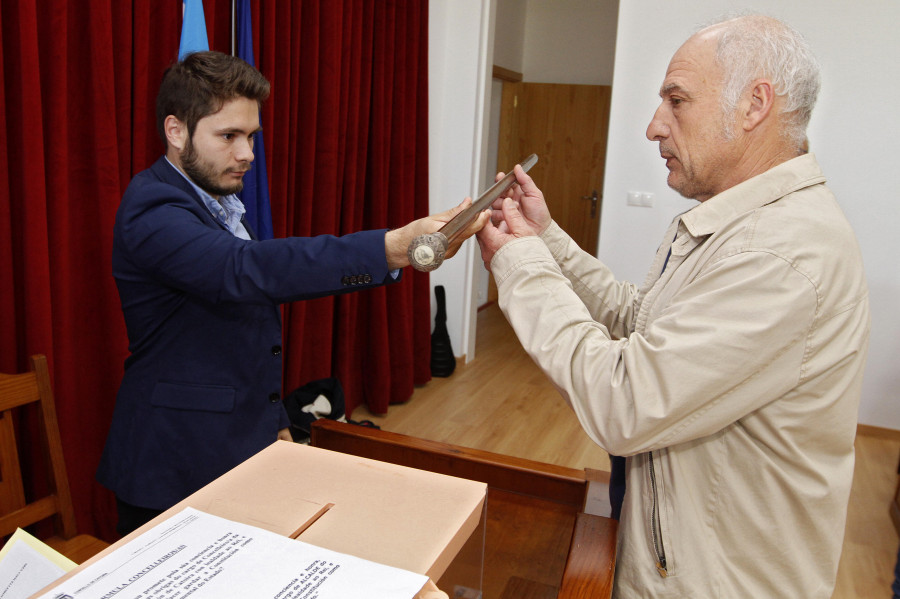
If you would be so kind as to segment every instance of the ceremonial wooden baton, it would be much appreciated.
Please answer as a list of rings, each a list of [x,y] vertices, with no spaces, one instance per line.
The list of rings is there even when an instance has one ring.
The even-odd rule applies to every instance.
[[[408,246],[407,254],[411,265],[417,270],[426,272],[437,269],[442,263],[450,243],[470,224],[475,220],[481,211],[491,206],[495,200],[516,182],[515,174],[512,170],[493,185],[468,207],[444,225],[437,232],[418,236]],[[519,163],[526,173],[539,159],[536,154],[531,154]]]

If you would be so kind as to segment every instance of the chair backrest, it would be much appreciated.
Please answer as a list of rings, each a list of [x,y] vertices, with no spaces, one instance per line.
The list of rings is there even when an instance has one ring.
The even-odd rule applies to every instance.
[[[56,534],[68,540],[76,534],[75,515],[67,477],[47,361],[44,355],[36,355],[31,357],[32,371],[19,374],[0,374],[0,537],[4,537],[14,532],[17,527],[22,528],[53,517]],[[45,460],[47,473],[46,494],[27,501],[23,483],[22,468],[18,447],[34,447],[37,442],[43,443],[43,452],[35,452]],[[20,412],[31,409],[37,414],[38,426],[21,427],[17,436],[17,425],[25,419]],[[39,439],[17,438],[18,436],[29,437],[29,431],[39,428]]]

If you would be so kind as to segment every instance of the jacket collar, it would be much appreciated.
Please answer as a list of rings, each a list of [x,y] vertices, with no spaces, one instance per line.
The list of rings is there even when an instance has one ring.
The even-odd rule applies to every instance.
[[[825,178],[813,154],[805,154],[782,163],[715,196],[686,212],[679,218],[693,237],[702,237],[713,233],[740,215],[764,206],[800,189],[825,182]]]
[[[202,209],[203,214],[213,223],[224,230],[226,228],[214,218],[191,184],[185,178],[167,159],[163,154],[149,169],[157,179],[163,182],[174,186],[183,191],[193,198]],[[245,215],[241,220],[251,239],[257,240],[258,238],[247,220]]]
[[[199,202],[201,201],[193,188],[190,184],[184,177],[167,159],[164,154],[150,167],[150,171],[161,181],[174,186],[188,193]]]

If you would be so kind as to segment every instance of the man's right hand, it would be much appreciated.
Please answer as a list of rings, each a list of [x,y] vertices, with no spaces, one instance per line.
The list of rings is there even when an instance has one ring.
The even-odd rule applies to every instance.
[[[503,245],[516,238],[539,235],[545,231],[552,221],[550,213],[541,191],[520,166],[516,164],[515,171],[517,181],[504,196],[495,201],[492,206],[491,220],[477,235],[485,267],[490,271],[490,264],[494,255]],[[502,178],[503,173],[499,173],[498,178]]]
[[[438,231],[458,214],[468,208],[472,203],[471,198],[466,198],[462,203],[447,211],[416,220],[399,229],[388,231],[385,237],[385,250],[388,267],[392,270],[409,266],[409,259],[407,253],[408,246],[415,238],[421,235]],[[485,209],[479,213],[469,225],[455,236],[444,255],[445,260],[451,258],[458,250],[463,242],[480,230],[490,219],[489,210]]]
[[[509,232],[508,226],[505,222],[502,210],[503,197],[510,197],[517,206],[519,214],[524,218],[529,227],[538,235],[544,232],[551,223],[551,216],[542,192],[536,185],[531,177],[522,169],[520,165],[516,165],[515,172],[517,183],[512,185],[505,195],[494,202],[492,207],[495,211],[492,215],[492,223],[502,232]],[[503,177],[503,173],[497,174],[497,180]]]

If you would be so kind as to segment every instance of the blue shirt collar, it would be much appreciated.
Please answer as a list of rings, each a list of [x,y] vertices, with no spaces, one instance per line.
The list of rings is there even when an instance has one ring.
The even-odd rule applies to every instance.
[[[224,196],[219,200],[198,186],[180,169],[173,164],[166,155],[167,162],[189,183],[199,196],[216,221],[234,235],[243,239],[250,239],[249,234],[241,222],[242,218],[246,211],[245,207],[235,194]]]

